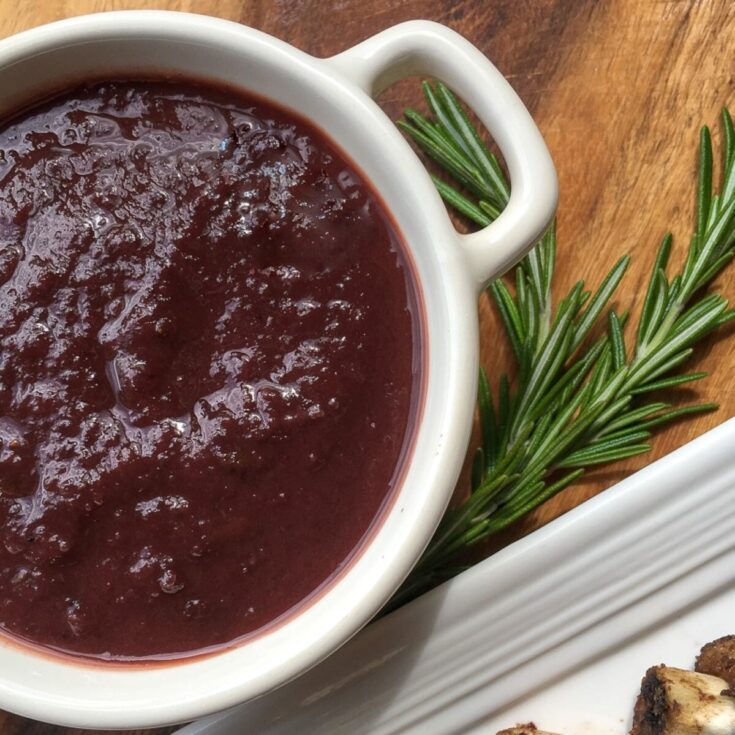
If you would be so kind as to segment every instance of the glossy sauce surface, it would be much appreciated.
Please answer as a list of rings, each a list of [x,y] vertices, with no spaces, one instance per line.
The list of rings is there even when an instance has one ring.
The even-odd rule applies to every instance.
[[[407,439],[417,384],[414,349],[418,327],[412,282],[398,239],[379,201],[352,166],[319,131],[288,113],[237,92],[188,82],[141,81],[89,84],[25,112],[0,128],[0,627],[13,635],[64,651],[107,658],[173,655],[224,643],[261,628],[301,603],[343,566],[374,521],[390,493]]]

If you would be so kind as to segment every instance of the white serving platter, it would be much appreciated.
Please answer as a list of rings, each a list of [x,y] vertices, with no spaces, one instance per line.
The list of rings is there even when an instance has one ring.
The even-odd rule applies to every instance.
[[[636,691],[646,667],[662,662],[689,668],[701,644],[735,630],[735,418],[642,470],[555,521],[396,612],[369,625],[339,651],[306,674],[269,695],[185,727],[178,735],[362,735],[492,733],[519,722],[535,721],[540,727],[570,735],[622,735],[628,731]]]

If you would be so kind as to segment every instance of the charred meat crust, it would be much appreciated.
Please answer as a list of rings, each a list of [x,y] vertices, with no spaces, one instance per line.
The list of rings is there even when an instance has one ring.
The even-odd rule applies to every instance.
[[[652,667],[647,671],[642,680],[640,693],[635,705],[633,726],[630,735],[661,735],[666,732],[666,724],[669,713],[665,688],[659,678],[658,671],[659,667]]]
[[[704,646],[696,660],[695,671],[724,679],[728,684],[729,688],[721,693],[725,696],[735,696],[735,635],[728,635],[711,642]]]

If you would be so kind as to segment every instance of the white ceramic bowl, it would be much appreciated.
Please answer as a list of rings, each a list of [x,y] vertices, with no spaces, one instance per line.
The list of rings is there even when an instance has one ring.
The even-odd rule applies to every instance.
[[[4,640],[0,641],[0,707],[34,718],[80,727],[116,728],[146,727],[191,719],[258,696],[300,674],[341,645],[373,616],[407,575],[434,531],[455,485],[467,445],[475,399],[478,357],[477,295],[483,284],[515,263],[548,224],[557,203],[557,178],[545,144],[524,106],[501,75],[477,49],[446,27],[420,20],[398,25],[331,59],[317,59],[263,33],[230,22],[180,13],[134,11],[85,16],[41,27],[0,41],[0,114],[16,109],[39,95],[81,79],[141,72],[179,73],[226,82],[260,94],[306,117],[323,130],[355,161],[382,196],[393,215],[413,259],[425,309],[427,343],[423,345],[427,390],[412,455],[395,501],[375,533],[346,571],[315,601],[278,626],[235,647],[207,657],[153,665],[121,666],[73,662]],[[513,183],[510,204],[495,223],[474,235],[458,235],[420,161],[372,97],[397,79],[416,74],[440,77],[472,106],[500,146]]]

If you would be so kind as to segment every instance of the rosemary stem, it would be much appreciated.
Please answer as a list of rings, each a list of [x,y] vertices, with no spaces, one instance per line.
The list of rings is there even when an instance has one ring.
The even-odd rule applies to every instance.
[[[700,135],[700,167],[695,228],[681,270],[670,280],[666,274],[674,238],[668,233],[659,246],[635,335],[633,350],[626,349],[624,330],[630,312],[608,306],[630,262],[629,256],[621,257],[595,290],[588,291],[580,280],[554,307],[553,280],[557,242],[555,223],[515,269],[511,279],[494,281],[488,288],[516,360],[513,382],[503,373],[495,397],[485,374],[481,372],[478,399],[482,440],[475,454],[470,495],[457,507],[450,510],[411,576],[391,604],[393,608],[461,570],[457,555],[492,536],[578,479],[591,467],[647,452],[651,433],[664,424],[716,408],[707,403],[675,407],[649,397],[655,390],[671,390],[704,377],[702,373],[679,375],[674,372],[691,358],[696,342],[735,316],[722,295],[705,292],[708,285],[735,257],[735,128],[726,108],[722,114],[725,145],[723,185],[718,193],[713,187],[711,137],[706,127]],[[457,98],[443,85],[423,84],[432,120],[411,109],[399,125],[457,184],[433,178],[444,202],[481,227],[497,218],[507,202],[510,189],[499,164],[470,123]],[[598,324],[607,324],[604,334],[592,341],[590,337]]]

